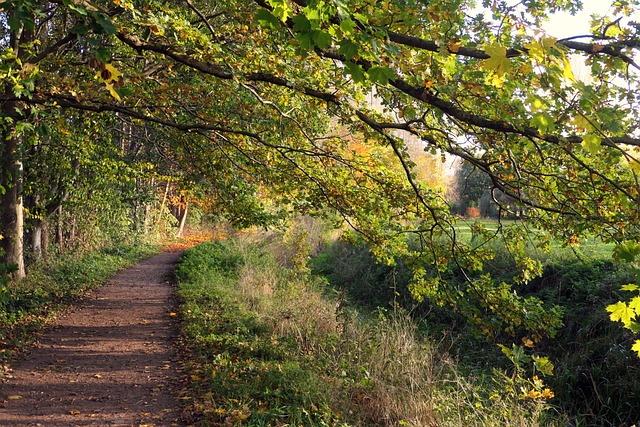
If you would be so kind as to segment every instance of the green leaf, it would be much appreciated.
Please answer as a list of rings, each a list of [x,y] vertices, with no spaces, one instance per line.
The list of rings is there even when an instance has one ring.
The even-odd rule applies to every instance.
[[[270,29],[276,29],[280,26],[280,22],[277,17],[270,12],[266,9],[260,9],[255,13],[255,18],[263,28]]]
[[[324,49],[330,46],[332,42],[332,38],[327,32],[320,30],[315,30],[311,32],[311,37],[315,45],[321,49]]]
[[[593,133],[588,133],[583,137],[582,146],[586,149],[592,154],[595,155],[600,151],[602,138],[597,135]]]
[[[84,35],[88,33],[90,29],[87,25],[82,24],[78,24],[69,30],[70,34]]]
[[[540,134],[546,134],[553,131],[555,128],[555,124],[553,118],[548,114],[543,112],[534,114],[530,121],[530,126],[537,128]]]
[[[296,39],[300,42],[300,45],[303,50],[312,50],[314,47],[314,43],[310,32],[306,32],[308,33],[299,33],[296,35]]]
[[[638,255],[640,255],[640,244],[633,242],[628,242],[622,243],[614,247],[612,254],[612,256],[615,262],[619,263],[621,262],[630,263],[634,262]]]
[[[371,80],[371,81],[379,83],[383,85],[387,84],[389,80],[396,78],[395,72],[391,68],[383,66],[372,66],[367,72]]]
[[[361,83],[367,80],[366,73],[365,75],[364,71],[361,66],[355,63],[349,61],[345,63],[346,71],[352,78],[355,83]]]
[[[364,24],[368,24],[368,20],[369,20],[368,16],[366,14],[356,13],[354,14],[354,18],[363,23]]]
[[[102,61],[100,62],[106,63],[110,61],[111,59],[111,54],[110,50],[101,47],[92,51],[94,54],[97,60]]]
[[[354,43],[348,39],[343,39],[340,43],[339,53],[343,55],[347,59],[353,59],[358,53],[358,46]]]
[[[632,319],[635,319],[636,315],[635,311],[623,302],[618,302],[609,306],[605,309],[611,313],[609,318],[613,321],[620,321],[626,325],[630,323]]]
[[[89,12],[85,5],[81,4],[77,4],[70,2],[69,1],[66,5],[69,9],[73,11],[82,16],[87,16]]]
[[[346,18],[340,22],[340,28],[344,34],[348,35],[352,34],[356,26],[355,22],[349,18]]]
[[[288,0],[269,0],[269,2],[273,8],[273,15],[277,17],[280,21],[284,22],[292,16],[292,10]]]
[[[310,32],[312,28],[311,22],[308,20],[306,16],[302,15],[297,15],[292,18],[294,25],[293,30],[296,32]]]
[[[113,24],[109,16],[103,12],[99,12],[94,15],[95,21],[97,25],[96,32],[99,34],[115,34],[117,31],[116,27]]]
[[[533,361],[535,366],[538,371],[545,375],[549,376],[553,375],[554,366],[552,362],[546,357],[532,356]]]

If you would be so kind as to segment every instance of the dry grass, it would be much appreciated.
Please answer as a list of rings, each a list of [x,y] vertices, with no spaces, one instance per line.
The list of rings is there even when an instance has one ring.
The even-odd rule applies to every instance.
[[[366,316],[346,307],[340,295],[327,296],[322,282],[305,273],[296,259],[309,257],[310,248],[320,244],[317,230],[312,232],[317,243],[305,242],[311,233],[299,227],[282,238],[275,234],[245,234],[238,240],[245,262],[239,273],[238,290],[248,308],[273,329],[274,338],[294,339],[303,353],[316,363],[326,376],[324,387],[331,387],[337,410],[349,414],[355,426],[523,426],[554,425],[540,421],[545,405],[521,402],[494,378],[471,378],[459,374],[455,362],[443,351],[419,333],[416,324],[407,313],[400,310],[389,313],[381,311],[377,317]],[[263,255],[255,255],[256,242],[262,242]],[[275,254],[277,261],[266,253]]]

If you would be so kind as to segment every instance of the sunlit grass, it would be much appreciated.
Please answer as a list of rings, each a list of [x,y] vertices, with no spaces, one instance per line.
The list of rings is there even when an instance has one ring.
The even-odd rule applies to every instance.
[[[506,228],[516,226],[523,227],[525,238],[529,240],[528,250],[529,256],[542,261],[550,261],[588,260],[593,259],[598,260],[611,259],[614,243],[605,243],[600,239],[595,237],[583,238],[572,244],[569,244],[550,238],[547,249],[543,250],[536,240],[537,236],[545,236],[549,234],[532,227],[520,221],[508,219],[497,220],[484,218],[475,220],[467,219],[461,219],[455,224],[456,236],[461,242],[470,243],[476,236],[472,229],[479,225],[490,235],[493,242],[500,242],[502,238],[499,231]]]

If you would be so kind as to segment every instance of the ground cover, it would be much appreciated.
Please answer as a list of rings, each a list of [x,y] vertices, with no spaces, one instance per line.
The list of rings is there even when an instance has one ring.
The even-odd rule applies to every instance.
[[[531,243],[526,245],[526,254],[541,262],[541,276],[513,286],[513,291],[524,297],[532,296],[551,306],[556,305],[562,309],[561,326],[554,337],[543,340],[531,348],[517,338],[512,343],[524,354],[547,355],[555,366],[554,375],[544,379],[556,395],[549,402],[570,418],[575,425],[619,426],[625,423],[632,425],[640,419],[640,407],[636,404],[640,399],[640,363],[631,350],[633,335],[609,320],[608,305],[625,298],[619,287],[634,280],[626,267],[614,264],[611,259],[612,246],[591,238],[566,247],[552,240],[545,251]],[[495,343],[478,337],[467,320],[450,309],[430,302],[416,303],[407,288],[411,275],[408,267],[402,263],[392,267],[377,263],[365,246],[356,246],[344,241],[336,241],[313,259],[314,271],[327,277],[332,285],[344,292],[352,303],[372,310],[397,304],[411,310],[413,317],[431,333],[442,338],[453,355],[471,371],[493,367],[507,371],[513,370],[513,363]],[[515,258],[499,235],[490,243],[497,256],[485,263],[483,273],[489,272],[497,280],[511,281],[520,274]],[[466,221],[456,226],[460,238],[472,241],[474,221]],[[480,224],[490,231],[497,231],[499,224],[495,221],[481,220]],[[517,225],[514,221],[502,221],[505,227]],[[455,274],[449,274],[449,280],[460,280]],[[510,350],[512,344],[502,341]]]
[[[379,310],[371,314],[352,306],[343,293],[330,291],[325,280],[311,274],[300,261],[300,252],[294,249],[308,245],[303,240],[270,236],[249,242],[244,239],[206,244],[186,251],[177,271],[181,304],[180,314],[192,361],[188,368],[192,382],[190,411],[205,425],[280,426],[284,425],[333,426],[436,426],[516,426],[554,425],[554,416],[542,399],[521,398],[524,391],[542,390],[542,384],[489,371],[463,373],[443,349],[419,332],[419,327],[404,310]]]

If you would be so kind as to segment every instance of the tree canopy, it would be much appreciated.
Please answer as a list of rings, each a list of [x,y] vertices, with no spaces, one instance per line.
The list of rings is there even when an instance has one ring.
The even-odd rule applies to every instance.
[[[546,18],[557,11],[578,12],[581,2],[558,1],[282,0],[229,1],[62,0],[49,2],[6,0],[0,4],[0,62],[3,152],[2,234],[6,262],[19,264],[22,256],[22,195],[38,198],[41,210],[60,205],[88,156],[118,177],[119,169],[109,165],[108,145],[117,151],[119,165],[132,167],[130,182],[155,179],[143,163],[213,196],[215,207],[238,225],[265,225],[290,212],[318,213],[330,208],[372,243],[377,256],[391,263],[396,256],[410,257],[415,269],[414,296],[460,307],[487,335],[506,333],[540,339],[560,326],[556,310],[534,299],[519,298],[510,285],[475,273],[492,256],[484,243],[494,235],[480,226],[473,228],[478,239],[466,243],[457,237],[455,218],[442,189],[416,177],[420,169],[405,137],[421,140],[424,150],[438,156],[459,158],[490,178],[491,186],[510,199],[503,209],[525,211],[528,222],[500,228],[508,237],[525,282],[539,272],[540,264],[526,257],[519,227],[529,226],[570,244],[592,235],[617,244],[616,260],[634,263],[638,254],[640,139],[637,130],[639,25],[633,20],[638,1],[614,1],[607,16],[592,16],[590,32],[559,40],[541,29]],[[611,308],[613,318],[638,331],[639,297]],[[450,288],[440,277],[453,264],[467,280],[465,287]],[[354,150],[353,134],[370,147],[386,147],[395,154],[396,167],[375,150]],[[65,146],[66,161],[42,143],[54,140]],[[572,67],[583,62],[589,74],[577,78]],[[73,142],[78,134],[86,135],[80,143]],[[372,108],[372,96],[382,108]]]

